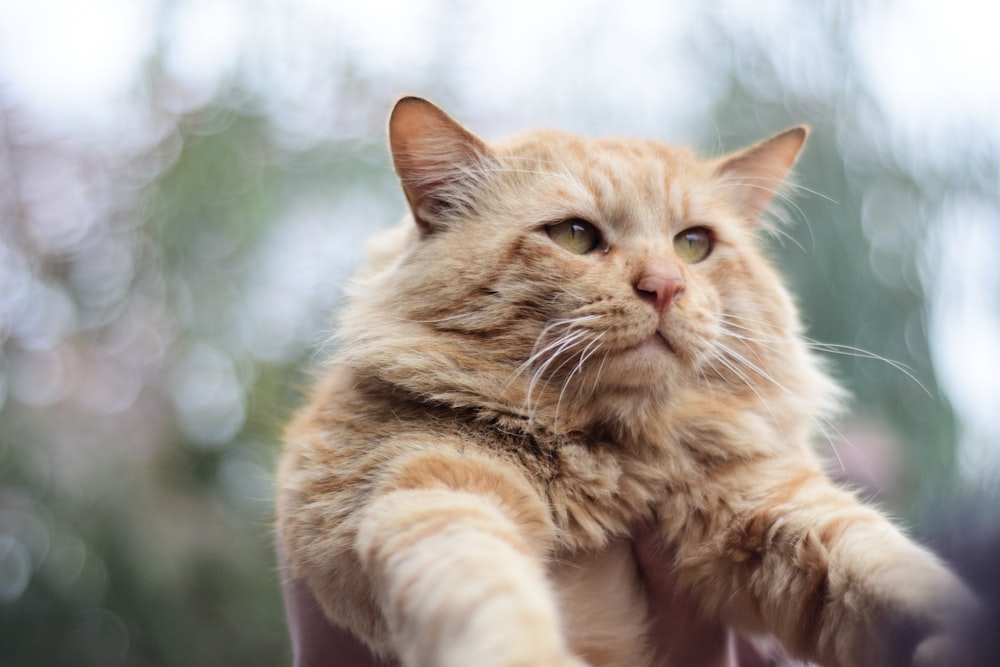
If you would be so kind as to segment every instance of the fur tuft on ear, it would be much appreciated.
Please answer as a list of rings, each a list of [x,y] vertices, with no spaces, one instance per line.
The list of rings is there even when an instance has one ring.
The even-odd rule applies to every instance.
[[[394,165],[415,220],[424,231],[429,231],[453,214],[472,206],[472,187],[480,180],[495,157],[485,142],[469,131],[434,104],[420,97],[406,96],[397,102],[389,118],[389,142]]]
[[[758,221],[783,186],[804,145],[809,132],[808,126],[802,125],[787,130],[772,137],[720,159],[716,171],[720,186],[726,191],[730,199],[753,221]]]

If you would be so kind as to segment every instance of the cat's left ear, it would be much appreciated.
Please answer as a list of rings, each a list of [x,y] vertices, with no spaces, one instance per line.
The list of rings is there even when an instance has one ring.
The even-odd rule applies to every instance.
[[[716,173],[720,186],[725,189],[734,203],[753,221],[758,220],[784,185],[792,168],[801,152],[809,132],[808,126],[802,125],[790,129],[721,159],[716,169]]]
[[[389,120],[389,141],[394,165],[415,220],[422,230],[430,231],[453,217],[471,204],[471,197],[477,184],[489,170],[494,154],[484,142],[431,102],[418,97],[404,97],[396,103]]]

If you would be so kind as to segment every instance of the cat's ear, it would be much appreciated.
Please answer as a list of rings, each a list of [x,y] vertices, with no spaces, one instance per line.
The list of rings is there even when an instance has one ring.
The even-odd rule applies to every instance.
[[[801,152],[809,132],[808,126],[802,125],[790,129],[719,160],[716,172],[719,182],[734,203],[752,220],[758,220],[784,185],[792,168]]]
[[[475,185],[488,170],[488,165],[494,158],[493,153],[483,141],[429,101],[413,96],[401,98],[396,104],[389,119],[389,142],[394,165],[415,220],[422,229],[429,231],[471,204],[470,196]]]

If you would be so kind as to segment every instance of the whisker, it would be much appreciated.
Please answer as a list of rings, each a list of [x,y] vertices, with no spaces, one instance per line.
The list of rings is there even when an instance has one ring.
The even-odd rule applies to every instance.
[[[860,450],[829,420],[822,420],[814,418],[814,422],[820,432],[826,440],[829,446],[840,467],[841,472],[846,474],[847,470],[846,466],[834,440],[829,433],[828,429],[833,431],[839,438],[839,440],[847,445],[863,458],[866,458],[864,453]]]
[[[436,319],[419,320],[407,318],[395,318],[396,320],[411,323],[438,323],[457,320],[460,319],[474,316],[482,314],[478,311],[469,311],[471,312],[457,314],[452,316]]]
[[[579,356],[579,360],[574,368],[567,377],[563,383],[556,405],[552,422],[557,423],[560,408],[565,394],[573,377],[579,373],[588,359],[596,352],[600,349],[600,341],[606,333],[602,332],[584,347]]]
[[[761,190],[770,194],[796,213],[805,223],[810,236],[811,247],[815,248],[815,237],[808,219],[801,207],[791,198],[785,192],[788,188],[799,189],[828,200],[835,204],[836,202],[822,194],[796,184],[780,180],[763,177],[741,176],[732,176],[718,180],[718,185],[736,184],[755,189]],[[771,231],[790,241],[805,253],[806,249],[788,233],[776,226],[771,226]],[[753,181],[761,182],[772,185],[771,188]]]
[[[742,355],[723,343],[716,341],[716,346],[723,350],[727,354],[734,358],[733,359],[761,377],[770,382],[787,394],[791,393],[770,374],[752,362]]]
[[[542,357],[549,357],[543,362],[542,369],[553,362],[565,349],[573,344],[580,338],[586,335],[586,332],[577,330],[569,332],[560,337],[555,339],[536,352],[532,354],[529,358],[520,368],[526,368],[532,366]]]
[[[738,182],[743,182],[752,180],[773,183],[780,186],[780,189],[789,189],[798,190],[821,198],[835,205],[839,205],[839,202],[827,195],[797,183],[786,180],[763,177],[757,177],[744,175],[738,176],[731,176],[720,179],[719,183]]]
[[[753,338],[731,331],[724,327],[720,326],[719,329],[721,333],[740,342],[761,364],[765,363],[756,347],[760,347],[773,352],[782,352],[781,348],[770,342]],[[758,345],[752,345],[749,343],[755,343]]]
[[[594,375],[594,380],[592,385],[591,392],[593,394],[597,393],[599,386],[599,381],[606,362],[612,351],[609,347],[605,352],[597,369]]]
[[[788,344],[788,339],[775,336],[769,336],[753,328],[742,325],[724,313],[721,317],[726,326],[719,328],[729,335],[745,340],[758,343],[775,344]],[[752,335],[749,336],[732,331],[725,327],[731,327],[745,331]]]
[[[549,367],[582,339],[586,338],[589,333],[585,330],[572,330],[546,346],[537,354],[533,354],[522,367],[533,365],[542,356],[548,357],[536,368],[529,382],[525,397],[528,409],[534,412],[531,401],[540,380],[547,374],[550,376],[542,386],[542,391],[547,387],[552,375],[567,364],[570,359],[565,359],[549,373]],[[541,391],[538,398],[541,399]]]
[[[929,397],[933,397],[932,392],[917,378],[913,369],[903,363],[854,346],[818,342],[812,339],[804,338],[810,349],[856,358],[873,360],[885,363],[901,373],[914,383]]]
[[[527,360],[518,367],[513,375],[515,377],[528,368],[543,354],[554,345],[558,344],[558,338],[548,344],[544,348],[538,349],[542,343],[552,331],[560,327],[570,327],[577,323],[589,320],[597,316],[584,316],[579,318],[564,319],[556,320],[547,324],[537,338],[534,346]]]
[[[913,368],[904,363],[855,346],[821,342],[805,336],[800,336],[802,340],[808,348],[816,351],[856,358],[877,361],[887,364],[904,375],[913,382],[929,397],[933,396],[932,392],[918,379]],[[755,334],[755,337],[743,336],[734,332],[727,332],[731,336],[763,344],[788,342],[778,338],[765,336],[756,330],[738,323],[729,314],[722,314],[722,319],[726,322],[727,326],[737,328]],[[740,319],[751,322],[765,323],[762,321],[740,315]],[[725,327],[721,327],[725,332]]]
[[[778,423],[777,418],[772,409],[770,403],[760,392],[755,384],[738,367],[734,362],[721,355],[715,355],[715,357],[722,365],[728,369],[740,379],[746,387],[750,389],[759,400],[766,408],[771,416],[773,422]]]
[[[585,363],[602,349],[601,340],[606,333],[597,333],[585,325],[603,316],[595,314],[587,314],[557,319],[546,324],[539,334],[529,355],[512,373],[510,382],[530,371],[524,397],[524,409],[532,420],[548,385],[569,363],[576,363],[561,385],[553,417],[557,418],[560,407],[573,378],[581,372]]]
[[[905,365],[855,347],[822,343],[803,337],[802,339],[810,349],[845,355],[882,361],[902,372],[919,385],[923,387]],[[831,420],[812,415],[812,421],[818,433],[825,439],[831,452],[842,472],[846,472],[846,466],[839,450],[838,441],[847,445],[863,456],[864,455],[836,426]],[[789,342],[779,338],[764,336],[750,327],[741,325],[734,321],[732,317],[724,314],[723,319],[728,325],[763,337],[756,337],[746,336],[729,330],[725,327],[719,327],[725,334],[739,340],[750,341],[758,343],[769,349],[775,349],[775,344]],[[834,435],[838,436],[835,440]]]

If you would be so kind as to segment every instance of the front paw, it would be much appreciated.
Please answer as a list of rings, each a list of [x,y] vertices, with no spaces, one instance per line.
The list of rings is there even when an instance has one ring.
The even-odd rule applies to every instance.
[[[975,643],[972,639],[974,626],[981,618],[983,611],[979,603],[962,586],[948,602],[942,601],[934,610],[933,616],[934,628],[921,636],[913,645],[910,661],[903,661],[910,667],[987,667],[975,654]]]
[[[554,661],[545,663],[545,667],[590,667],[589,664],[580,658],[567,653],[555,659]]]
[[[886,595],[884,599],[892,600],[890,609],[883,615],[868,618],[865,624],[868,640],[854,646],[861,649],[853,658],[839,661],[844,667],[859,665],[867,667],[987,667],[974,659],[971,637],[974,626],[982,617],[983,611],[979,602],[959,580],[946,571],[940,570],[914,577],[910,583],[899,581],[890,589],[894,595]],[[867,643],[868,649],[860,648]]]
[[[575,656],[567,654],[552,657],[538,656],[527,661],[516,660],[510,664],[510,667],[590,667],[587,663]]]
[[[987,667],[974,653],[974,650],[964,636],[935,635],[923,640],[917,645],[912,658],[911,667]]]

